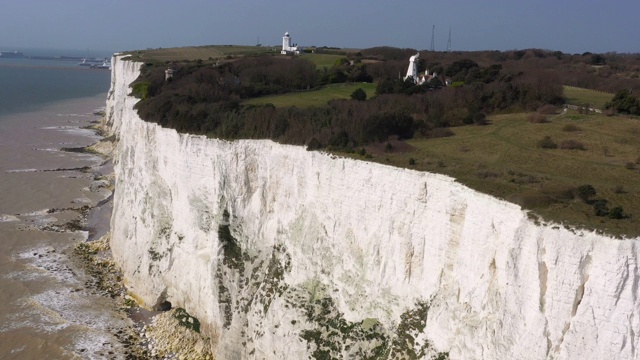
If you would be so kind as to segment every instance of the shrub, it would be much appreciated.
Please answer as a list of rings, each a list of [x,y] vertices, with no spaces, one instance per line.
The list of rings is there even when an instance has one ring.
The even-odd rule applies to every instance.
[[[576,187],[568,185],[548,185],[541,188],[540,192],[551,197],[552,198],[557,201],[562,201],[571,200],[575,197],[576,191]]]
[[[636,164],[632,162],[628,162],[625,164],[625,168],[629,170],[634,170],[636,168]]]
[[[618,185],[613,188],[613,192],[617,194],[621,194],[625,193],[624,187],[622,185]]]
[[[545,136],[545,137],[537,142],[537,146],[541,148],[550,149],[554,149],[558,147],[556,143],[554,142],[553,141],[550,136]]]
[[[580,131],[583,130],[579,127],[573,124],[566,124],[561,130],[565,132],[573,132]]]
[[[315,150],[321,148],[321,143],[314,137],[313,137],[308,141],[307,145],[307,149],[308,151]]]
[[[482,113],[477,113],[472,116],[473,123],[476,125],[487,125],[488,123],[487,118],[486,120],[486,115]]]
[[[525,193],[516,194],[509,197],[509,200],[524,207],[529,209],[534,208],[539,208],[546,207],[554,203],[554,200],[549,196],[541,193],[535,192],[523,192]]]
[[[393,147],[391,143],[386,143],[385,146],[384,151],[387,152],[391,152],[393,149]]]
[[[623,208],[619,206],[615,206],[617,207],[614,207],[609,211],[608,216],[611,219],[622,219],[626,217],[624,213]]]
[[[546,116],[542,114],[538,113],[533,113],[529,115],[528,114],[527,121],[530,123],[548,123],[548,120]]]
[[[599,200],[594,202],[593,206],[595,215],[598,216],[606,216],[609,214],[609,210],[607,206],[607,201],[605,200]]]
[[[585,202],[586,202],[592,197],[596,195],[596,191],[594,187],[592,185],[586,184],[585,185],[581,185],[577,187],[577,193],[576,195]]]
[[[576,150],[586,150],[585,146],[582,143],[575,140],[564,140],[559,144],[559,148],[561,149]]]
[[[556,106],[548,104],[547,104],[538,108],[537,111],[539,114],[543,114],[548,115],[556,114],[558,109]]]
[[[435,128],[426,132],[425,135],[428,138],[436,138],[449,137],[454,135],[454,133],[448,128]]]
[[[350,95],[351,97],[351,99],[362,101],[366,100],[367,96],[366,92],[361,88],[357,88],[357,89],[353,91],[354,92]]]
[[[416,160],[413,158],[409,158],[409,164],[410,166],[414,166],[416,164]]]
[[[475,174],[480,178],[484,179],[491,178],[498,178],[499,176],[499,174],[491,171],[485,170],[487,171],[480,171]]]

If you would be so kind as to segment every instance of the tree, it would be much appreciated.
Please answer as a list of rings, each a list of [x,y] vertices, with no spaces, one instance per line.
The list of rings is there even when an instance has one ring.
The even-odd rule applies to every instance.
[[[365,91],[361,88],[357,88],[357,89],[353,91],[351,95],[350,95],[352,100],[353,99],[359,101],[365,101],[367,97],[367,95]]]
[[[618,112],[623,113],[634,115],[640,115],[640,99],[633,96],[629,90],[625,89],[618,91],[611,101],[605,104],[605,109],[612,109]]]

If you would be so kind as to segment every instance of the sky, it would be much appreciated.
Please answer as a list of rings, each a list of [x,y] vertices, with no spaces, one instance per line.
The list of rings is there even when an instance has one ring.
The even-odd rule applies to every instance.
[[[445,51],[451,27],[452,50],[505,50],[537,48],[573,53],[594,52],[640,53],[640,0],[439,0],[386,0],[286,0],[270,1],[248,0],[100,0],[3,0],[0,15],[0,50],[32,48],[57,49],[74,49],[111,52],[151,48],[218,44],[255,45],[259,39],[263,45],[280,45],[284,31],[290,32],[294,43],[303,46],[329,46],[353,48],[364,48],[376,46],[392,46],[404,48],[430,49],[433,25],[435,50]]]

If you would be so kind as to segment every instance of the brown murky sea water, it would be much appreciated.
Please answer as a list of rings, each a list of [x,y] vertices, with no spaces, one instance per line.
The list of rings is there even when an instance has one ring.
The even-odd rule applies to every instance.
[[[109,190],[100,186],[95,180],[105,168],[102,158],[89,154],[63,151],[59,149],[85,146],[99,140],[93,131],[81,128],[99,119],[93,112],[104,106],[106,93],[98,96],[55,103],[35,111],[8,115],[0,117],[0,359],[122,359],[124,350],[113,334],[131,322],[126,316],[116,310],[112,301],[87,285],[91,280],[71,258],[71,252],[76,243],[87,240],[89,233],[84,231],[63,231],[58,227],[68,222],[81,219],[80,207],[93,206],[110,195]],[[84,167],[93,167],[88,170],[80,171]]]

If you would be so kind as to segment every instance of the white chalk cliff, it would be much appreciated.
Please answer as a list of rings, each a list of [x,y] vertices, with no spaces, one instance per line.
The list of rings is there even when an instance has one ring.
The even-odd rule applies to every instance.
[[[339,359],[381,356],[385,358],[444,358],[446,352],[451,359],[632,359],[640,357],[639,239],[621,240],[551,224],[536,224],[520,207],[470,189],[445,176],[336,157],[266,140],[225,141],[184,134],[141,120],[133,108],[137,100],[129,95],[129,84],[138,77],[141,65],[118,56],[113,59],[112,83],[107,105],[107,117],[118,140],[114,157],[116,178],[111,245],[116,262],[122,267],[128,289],[149,307],[166,299],[199,319],[205,331],[213,336],[212,346],[220,359],[306,359],[324,352]]]

